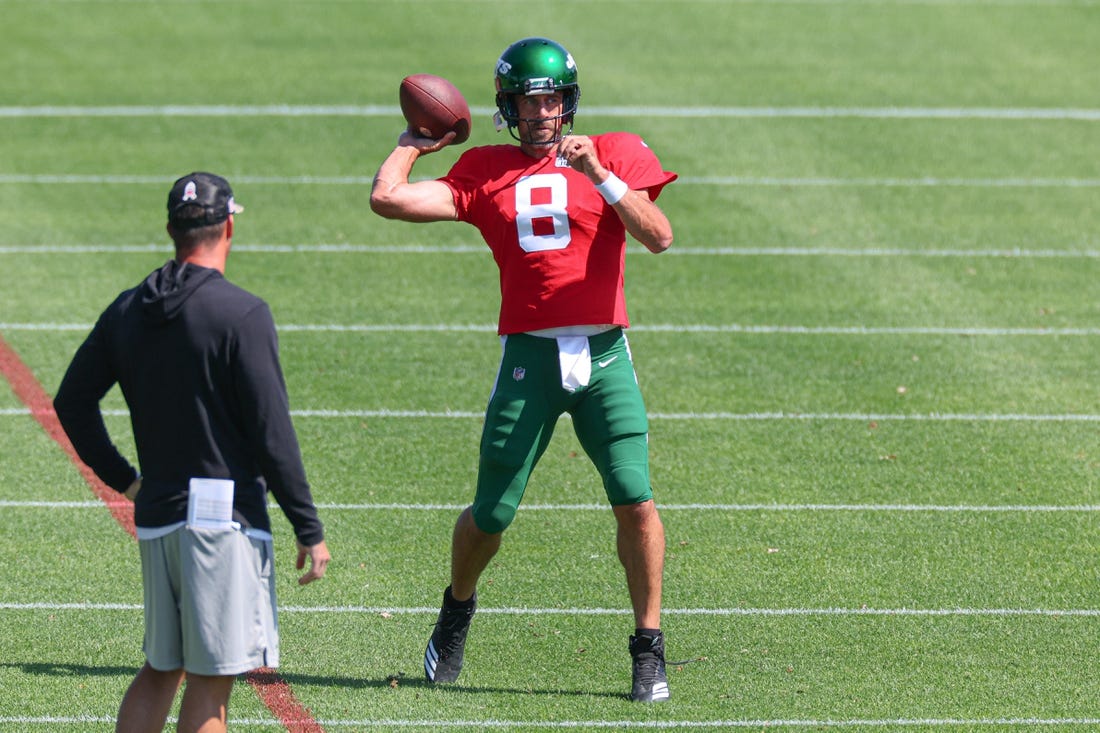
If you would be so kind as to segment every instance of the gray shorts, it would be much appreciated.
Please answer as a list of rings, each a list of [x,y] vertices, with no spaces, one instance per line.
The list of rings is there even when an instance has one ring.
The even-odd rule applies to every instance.
[[[139,540],[143,577],[145,616],[144,651],[150,667],[163,671],[182,669],[190,673],[215,676],[237,675],[259,667],[278,667],[278,633],[273,566],[272,540],[251,537],[239,530],[214,530],[194,529],[184,526],[160,538]]]

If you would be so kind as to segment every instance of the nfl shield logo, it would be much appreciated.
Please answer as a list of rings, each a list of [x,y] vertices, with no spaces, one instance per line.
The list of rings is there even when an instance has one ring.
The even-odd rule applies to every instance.
[[[525,367],[516,367],[513,372],[513,379],[516,381],[522,381],[525,377]]]

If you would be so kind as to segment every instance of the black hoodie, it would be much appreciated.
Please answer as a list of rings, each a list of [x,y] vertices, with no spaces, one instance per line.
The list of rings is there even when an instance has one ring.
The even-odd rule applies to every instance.
[[[143,485],[134,507],[136,526],[157,527],[185,520],[189,478],[196,477],[231,479],[235,482],[234,518],[246,526],[270,531],[265,489],[270,489],[303,545],[315,545],[324,537],[313,501],[291,419],[273,319],[266,302],[226,280],[219,271],[171,260],[135,288],[125,291],[105,310],[73,358],[54,399],[56,414],[82,460],[107,484],[121,493],[139,474],[120,453],[107,433],[98,403],[117,382],[129,408]]]

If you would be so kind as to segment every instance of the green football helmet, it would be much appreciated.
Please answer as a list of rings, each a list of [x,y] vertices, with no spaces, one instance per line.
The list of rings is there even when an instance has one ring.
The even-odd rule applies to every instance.
[[[513,137],[520,141],[516,128],[521,119],[515,102],[515,95],[545,94],[559,91],[563,93],[562,113],[555,118],[562,121],[562,130],[555,142],[571,131],[580,95],[577,67],[571,55],[563,46],[552,40],[540,37],[532,37],[517,41],[505,49],[496,64],[495,77],[497,113],[495,119],[498,131],[507,126]]]

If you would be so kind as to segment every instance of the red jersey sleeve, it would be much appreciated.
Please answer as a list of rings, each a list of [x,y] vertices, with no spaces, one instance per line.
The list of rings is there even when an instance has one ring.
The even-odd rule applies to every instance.
[[[598,156],[607,168],[635,190],[648,190],[651,200],[656,200],[665,186],[677,179],[678,175],[664,170],[655,154],[641,137],[630,133],[621,132],[595,136]]]

